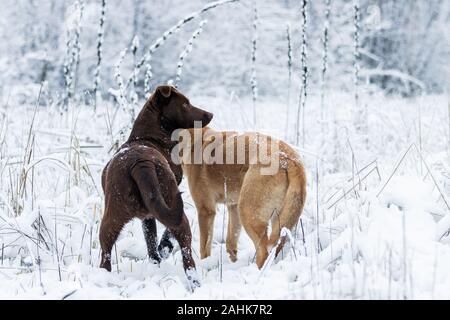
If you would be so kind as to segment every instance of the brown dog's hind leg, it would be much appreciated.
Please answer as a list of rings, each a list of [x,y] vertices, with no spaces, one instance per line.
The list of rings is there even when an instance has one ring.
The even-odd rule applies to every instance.
[[[158,253],[157,248],[157,233],[156,222],[154,218],[147,218],[149,219],[144,219],[142,222],[142,226],[145,239],[146,240],[147,250],[149,258],[153,263],[158,264],[161,262],[161,258]]]
[[[239,217],[237,205],[228,205],[228,224],[226,244],[226,248],[229,255],[231,261],[234,262],[237,260],[237,249],[238,241],[242,226]]]
[[[111,254],[112,248],[118,237],[124,225],[129,221],[125,215],[116,215],[115,214],[113,218],[106,208],[101,224],[99,233],[99,237],[101,248],[101,262],[100,267],[105,269],[111,272]]]
[[[180,246],[182,256],[183,266],[191,288],[200,286],[200,282],[197,277],[195,270],[195,264],[194,260],[192,256],[191,244],[192,238],[189,222],[185,214],[183,214],[182,221],[179,226],[175,228],[171,228],[170,231],[178,242]]]
[[[190,268],[195,269],[195,263],[192,257],[191,245],[192,237],[188,219],[184,214],[182,220],[179,226],[175,228],[171,228],[171,232],[179,244],[181,249],[183,261],[183,265],[185,270]]]

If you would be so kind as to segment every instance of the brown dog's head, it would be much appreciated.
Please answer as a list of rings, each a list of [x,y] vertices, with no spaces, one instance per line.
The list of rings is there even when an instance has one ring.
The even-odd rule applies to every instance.
[[[202,121],[202,127],[206,126],[213,118],[213,114],[191,105],[189,99],[176,89],[174,87],[167,85],[163,85],[156,88],[153,99],[161,111],[161,121],[163,125],[173,129],[182,129],[193,128],[195,121]]]

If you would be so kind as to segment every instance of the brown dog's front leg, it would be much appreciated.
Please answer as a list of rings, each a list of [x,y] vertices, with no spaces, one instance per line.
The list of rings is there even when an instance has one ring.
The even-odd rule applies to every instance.
[[[215,214],[215,210],[204,207],[201,207],[198,211],[198,216],[200,236],[200,254],[202,259],[211,256],[211,250],[213,233],[213,229]]]
[[[233,262],[237,261],[237,251],[238,241],[240,234],[242,226],[240,220],[237,205],[228,205],[228,223],[226,243],[226,248],[229,255],[231,261]]]

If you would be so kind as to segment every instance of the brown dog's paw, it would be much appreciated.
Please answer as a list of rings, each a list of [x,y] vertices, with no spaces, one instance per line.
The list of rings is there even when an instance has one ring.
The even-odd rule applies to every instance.
[[[197,288],[201,287],[201,283],[197,273],[195,269],[191,268],[189,268],[185,270],[189,288],[192,293],[196,288]]]
[[[174,246],[170,239],[162,239],[159,245],[158,246],[158,252],[161,258],[165,260],[166,259],[167,259],[172,252],[174,248]]]
[[[154,254],[150,256],[149,255],[149,259],[152,264],[156,264],[158,265],[160,264],[162,260],[160,256],[158,254]]]
[[[111,256],[108,254],[102,254],[102,260],[100,266],[100,268],[106,269],[107,271],[111,272],[112,267],[111,266]]]

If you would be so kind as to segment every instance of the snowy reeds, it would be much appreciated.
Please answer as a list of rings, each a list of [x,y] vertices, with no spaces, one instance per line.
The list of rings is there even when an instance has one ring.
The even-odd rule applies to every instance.
[[[299,102],[297,112],[296,144],[299,145],[300,141],[300,134],[302,138],[302,145],[304,148],[305,138],[305,110],[307,94],[308,76],[307,53],[307,37],[308,15],[307,16],[308,0],[302,0],[301,10],[302,22],[301,30],[302,30],[301,58],[301,85],[299,97]],[[300,133],[300,124],[302,128]]]
[[[67,105],[68,101],[66,101],[70,98],[71,94],[72,79],[71,78],[71,69],[73,65],[72,48],[72,41],[70,32],[69,29],[66,33],[66,55],[63,67],[64,81],[66,93],[65,94],[65,102]]]
[[[292,54],[292,46],[290,25],[288,23],[286,29],[287,51],[287,60],[288,76],[287,97],[286,117],[285,132],[285,139],[288,140],[289,130],[289,123],[290,101],[291,90],[292,74],[292,67],[293,63]]]
[[[177,65],[177,70],[176,77],[174,85],[177,88],[181,80],[181,77],[185,60],[189,53],[192,51],[194,42],[199,36],[202,33],[204,25],[207,23],[207,20],[202,20],[199,25],[199,26],[193,33],[188,42],[186,46],[179,56],[179,59]]]
[[[151,89],[150,82],[153,76],[152,72],[151,61],[151,55],[148,55],[145,61],[145,65],[146,69],[144,80],[144,86],[145,98],[147,99],[149,96],[151,92]]]
[[[138,83],[138,75],[139,71],[137,67],[137,52],[139,48],[139,39],[137,35],[135,35],[132,41],[131,47],[130,50],[133,57],[133,63],[134,67],[133,72],[133,89],[130,93],[130,98],[132,106],[133,109],[139,107],[137,106],[138,102],[138,95],[137,91]]]
[[[133,56],[133,62],[134,68],[132,76],[133,76],[133,81],[134,89],[135,91],[137,87],[138,77],[137,58],[137,53],[139,46],[139,39],[137,35],[136,34],[133,38],[131,45],[130,51]]]
[[[43,82],[41,84],[38,95],[34,109],[32,120],[28,132],[26,145],[23,157],[22,166],[20,172],[20,177],[17,186],[17,192],[15,196],[15,200],[13,204],[14,211],[16,216],[20,214],[24,207],[24,200],[29,169],[30,164],[32,159],[32,155],[34,151],[35,141],[34,128],[37,110],[40,102],[43,86]]]
[[[329,35],[330,19],[331,4],[331,0],[325,0],[325,10],[324,25],[322,39],[322,57],[321,80],[321,90],[320,94],[321,102],[321,111],[322,131],[323,133],[323,127],[325,102],[324,101],[325,97],[326,79],[328,68]]]
[[[250,79],[252,92],[253,110],[253,125],[255,129],[257,124],[256,107],[256,102],[258,95],[257,77],[256,72],[257,45],[258,35],[258,13],[256,3],[254,0],[253,5],[253,20],[252,25],[253,29],[252,38],[252,46],[251,57],[252,61],[251,68],[251,81]]]
[[[134,111],[129,105],[126,98],[124,84],[122,75],[121,71],[121,67],[125,57],[128,50],[127,48],[122,50],[119,56],[119,58],[114,68],[115,72],[114,77],[116,81],[118,88],[117,90],[110,89],[110,93],[114,95],[120,107],[128,112],[131,118],[131,122],[134,122]]]
[[[354,0],[353,5],[353,22],[354,26],[353,39],[354,43],[353,48],[353,72],[354,92],[355,114],[355,126],[356,130],[359,135],[366,134],[367,127],[366,126],[366,118],[367,116],[364,109],[361,105],[359,100],[360,90],[359,85],[360,63],[360,5],[359,0]]]
[[[166,40],[176,33],[187,23],[208,11],[215,8],[220,6],[226,4],[239,1],[240,0],[221,0],[206,4],[203,8],[195,12],[188,15],[182,19],[177,22],[176,24],[165,31],[162,36],[155,40],[151,46],[148,49],[145,54],[141,59],[136,65],[136,68],[140,70],[141,67],[145,65],[150,63],[150,60],[156,50],[166,42]],[[134,77],[130,77],[126,85],[127,88],[132,82]],[[146,70],[149,70],[148,66]]]
[[[65,102],[67,106],[70,100],[73,96],[75,91],[77,70],[79,65],[80,60],[81,46],[80,42],[81,28],[81,23],[83,15],[84,7],[84,2],[81,0],[77,0],[74,4],[73,12],[71,15],[68,27],[67,35],[66,48],[66,59],[63,68],[66,92]]]
[[[320,120],[321,136],[322,142],[321,144],[322,148],[328,148],[327,139],[330,135],[326,135],[327,130],[333,132],[335,140],[337,139],[336,130],[337,125],[336,122],[336,116],[334,110],[331,110],[326,114],[325,107],[325,97],[327,85],[328,66],[329,56],[329,34],[330,24],[331,4],[331,0],[325,0],[325,9],[324,22],[322,36],[322,57],[321,66],[320,89]],[[336,143],[333,142],[331,148],[334,151],[331,153],[335,154],[336,148]],[[327,115],[327,120],[325,115],[325,114]]]
[[[359,74],[360,68],[359,64],[360,52],[359,36],[360,32],[359,17],[360,13],[359,0],[354,0],[353,8],[354,12],[353,18],[354,28],[353,38],[354,42],[354,50],[353,54],[354,58],[353,64],[354,74],[354,92],[355,104],[358,109],[359,103]]]
[[[97,62],[94,74],[94,84],[93,93],[95,102],[94,107],[96,107],[97,103],[97,93],[101,82],[100,73],[102,61],[103,53],[104,31],[104,27],[106,16],[106,8],[107,0],[102,0],[101,7],[101,13],[99,25],[99,29],[97,39]]]

